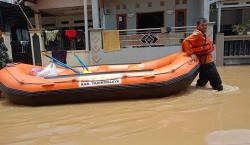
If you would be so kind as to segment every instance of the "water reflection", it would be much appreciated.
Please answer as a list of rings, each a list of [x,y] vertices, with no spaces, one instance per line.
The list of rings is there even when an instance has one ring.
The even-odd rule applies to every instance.
[[[206,142],[207,140],[208,145],[249,145],[250,143],[250,130],[244,129],[236,129],[232,130],[225,130],[217,131],[210,133],[207,137]]]

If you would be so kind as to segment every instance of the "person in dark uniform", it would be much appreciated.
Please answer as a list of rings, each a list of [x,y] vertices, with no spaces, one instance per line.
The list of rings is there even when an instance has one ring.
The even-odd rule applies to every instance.
[[[2,34],[3,36],[3,29],[4,28],[0,27],[0,69],[1,69],[6,66],[7,63],[11,62],[10,60],[7,51],[8,53],[8,50],[4,43],[4,40]]]
[[[204,18],[200,18],[197,22],[196,28],[192,34],[183,40],[182,45],[182,50],[195,59],[198,59],[200,63],[200,67],[199,78],[196,85],[197,86],[203,87],[204,86],[209,82],[213,89],[219,91],[223,90],[223,87],[221,78],[217,70],[212,54],[211,54],[214,49],[212,41],[207,37],[206,33],[208,24],[206,19]]]

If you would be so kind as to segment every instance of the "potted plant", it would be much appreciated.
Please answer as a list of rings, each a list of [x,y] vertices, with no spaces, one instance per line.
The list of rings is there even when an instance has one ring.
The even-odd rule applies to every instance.
[[[246,27],[242,25],[238,24],[234,25],[232,27],[232,32],[236,32],[238,35],[242,35],[246,30]]]
[[[249,19],[246,24],[247,30],[247,34],[250,35],[250,19]]]

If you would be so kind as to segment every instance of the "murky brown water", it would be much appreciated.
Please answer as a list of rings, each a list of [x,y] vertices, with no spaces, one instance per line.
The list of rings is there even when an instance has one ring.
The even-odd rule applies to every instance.
[[[250,90],[249,86],[250,78],[250,66],[232,66],[228,67],[219,68],[224,84],[225,89],[221,92],[211,90],[209,86],[200,90],[192,86],[187,90],[173,96],[160,99],[150,100],[128,101],[98,103],[70,105],[39,107],[21,107],[10,104],[3,99],[0,102],[0,145],[92,145],[167,145],[244,145],[250,145]]]

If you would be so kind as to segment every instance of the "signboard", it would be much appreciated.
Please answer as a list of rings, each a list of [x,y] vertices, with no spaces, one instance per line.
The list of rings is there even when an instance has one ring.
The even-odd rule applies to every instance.
[[[121,79],[112,79],[108,80],[103,80],[89,81],[80,81],[79,83],[79,87],[90,87],[95,86],[110,85],[114,85],[121,84]]]
[[[97,86],[110,85],[114,85],[121,84],[122,80],[121,82],[122,75],[120,74],[100,74],[102,75],[97,75],[83,76],[79,77],[79,87],[86,87]]]

